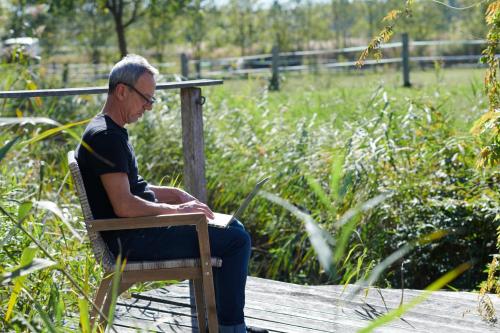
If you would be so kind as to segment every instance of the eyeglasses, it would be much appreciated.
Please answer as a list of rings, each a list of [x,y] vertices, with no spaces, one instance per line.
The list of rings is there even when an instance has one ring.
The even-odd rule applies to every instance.
[[[118,82],[130,88],[143,98],[146,102],[146,104],[150,105],[152,106],[156,101],[155,97],[153,97],[149,98],[142,93],[132,85],[122,82]]]

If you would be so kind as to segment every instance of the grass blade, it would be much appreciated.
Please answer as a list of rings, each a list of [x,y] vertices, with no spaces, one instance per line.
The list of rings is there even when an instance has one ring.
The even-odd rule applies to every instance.
[[[43,117],[0,117],[0,126],[10,125],[14,125],[19,124],[19,125],[30,124],[45,124],[55,126],[60,126],[60,124],[56,121],[49,118]]]
[[[57,216],[69,229],[77,239],[81,242],[83,242],[83,237],[72,227],[70,223],[64,216],[62,212],[59,208],[54,202],[41,200],[43,201],[35,201],[34,204],[35,206],[48,210]]]
[[[39,141],[61,132],[69,129],[76,126],[82,125],[90,121],[90,119],[80,121],[63,125],[57,123],[57,127],[49,129],[45,131],[25,142],[25,144],[31,144]],[[80,141],[80,137],[73,132],[69,131],[67,132],[71,135],[69,136],[75,137],[76,135],[77,141]]]
[[[55,333],[59,333],[59,330],[55,327],[46,311],[45,312],[39,302],[36,301],[26,289],[23,289],[28,298],[29,298],[34,305],[42,320],[46,326],[48,330],[48,332]]]
[[[433,291],[437,291],[455,279],[471,267],[472,267],[472,263],[463,263],[451,271],[448,272],[435,281],[427,287],[423,293],[419,295],[414,298],[409,302],[397,308],[390,311],[386,314],[380,317],[373,321],[366,327],[358,331],[358,333],[367,333],[371,332],[376,328],[388,323],[393,320],[400,317],[405,313],[420,303],[424,301],[431,295]]]
[[[116,300],[119,295],[118,294],[120,285],[121,275],[125,267],[126,263],[126,258],[122,262],[121,255],[118,255],[115,266],[115,269],[112,283],[112,287],[111,300],[108,316],[108,326],[111,327],[114,320],[115,309],[116,305]]]
[[[87,301],[83,298],[82,297],[78,298],[78,304],[80,312],[80,321],[82,332],[83,333],[89,333],[91,332],[90,327],[90,321],[88,305]]]
[[[332,261],[333,254],[332,253],[331,246],[333,246],[334,242],[333,238],[316,223],[311,216],[301,211],[296,207],[287,201],[277,196],[261,190],[260,194],[272,202],[281,206],[289,211],[303,222],[312,245],[317,254],[319,262],[326,271],[330,272],[333,266]]]
[[[360,213],[368,210],[373,208],[382,202],[389,197],[392,193],[384,193],[374,197],[359,205],[345,212],[342,216],[335,224],[337,228],[341,227],[354,217]]]
[[[15,284],[7,305],[7,310],[5,314],[5,321],[9,322],[14,308],[17,302],[18,297],[22,289],[23,283],[28,276],[24,275],[22,276],[18,276],[15,280]],[[24,267],[29,265],[33,260],[36,254],[37,249],[32,247],[27,247],[22,251],[19,267]]]
[[[7,284],[11,282],[16,278],[23,277],[36,271],[44,269],[52,266],[56,264],[55,262],[46,259],[36,258],[31,261],[31,262],[16,269],[14,271],[3,274],[0,278],[0,284]]]
[[[23,221],[31,210],[33,206],[33,202],[29,201],[28,201],[19,205],[18,212],[18,221],[19,223]]]
[[[10,141],[5,145],[1,148],[0,149],[0,161],[4,158],[7,153],[11,148],[17,141],[20,137],[19,136]]]

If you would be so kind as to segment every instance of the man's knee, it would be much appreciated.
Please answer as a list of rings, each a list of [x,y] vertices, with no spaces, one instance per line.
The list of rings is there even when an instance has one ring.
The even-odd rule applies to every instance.
[[[242,246],[249,254],[250,256],[251,249],[251,245],[252,243],[250,233],[245,230],[241,230],[242,237],[242,241],[243,245]]]

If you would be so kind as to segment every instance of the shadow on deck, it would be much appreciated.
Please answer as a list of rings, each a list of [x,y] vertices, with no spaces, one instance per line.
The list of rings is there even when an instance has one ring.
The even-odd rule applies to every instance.
[[[257,278],[249,277],[246,292],[247,297],[245,311],[247,324],[268,329],[272,332],[291,332],[295,333],[320,332],[355,332],[368,325],[371,320],[398,306],[401,300],[401,290],[369,288],[368,293],[362,292],[349,301],[348,295],[353,286],[349,286],[343,293],[343,286],[304,286]],[[151,331],[156,332],[198,332],[190,306],[188,282],[183,283],[138,294],[132,294],[131,299],[120,298],[117,303],[114,327],[119,332]],[[441,291],[434,293],[426,300],[410,310],[401,317],[376,330],[375,332],[457,332],[500,332],[500,324],[489,324],[480,317],[478,311],[478,295],[474,293]],[[422,293],[417,290],[404,290],[404,303]],[[495,309],[500,309],[500,299],[494,295],[490,296]]]

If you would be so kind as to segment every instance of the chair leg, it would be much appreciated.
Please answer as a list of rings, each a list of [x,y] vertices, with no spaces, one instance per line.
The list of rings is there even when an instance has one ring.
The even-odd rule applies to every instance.
[[[214,284],[213,280],[212,275],[207,276],[203,276],[202,280],[203,282],[203,288],[207,314],[208,319],[209,333],[218,333],[218,321],[216,309],[215,296]]]
[[[206,323],[205,302],[203,292],[203,283],[202,279],[194,279],[195,298],[196,304],[197,315],[198,323],[198,328],[200,333],[205,333],[206,331]]]
[[[134,283],[128,283],[122,282],[120,285],[118,292],[118,296],[119,296],[129,289]]]
[[[102,307],[107,295],[111,289],[112,274],[106,273],[101,282],[95,297],[94,303],[98,309],[106,315],[105,311]],[[97,319],[99,323],[104,322],[104,318],[99,318],[100,316],[94,307],[91,313],[91,321],[92,327]]]

